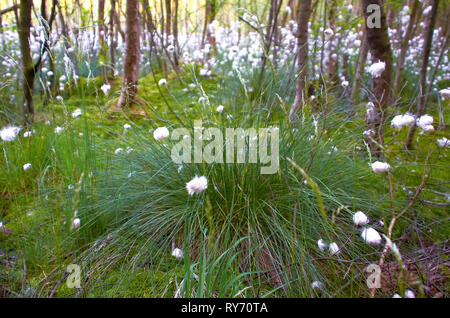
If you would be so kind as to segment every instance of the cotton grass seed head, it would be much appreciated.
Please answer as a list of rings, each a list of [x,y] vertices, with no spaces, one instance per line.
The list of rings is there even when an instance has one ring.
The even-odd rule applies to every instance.
[[[368,224],[369,220],[366,214],[365,214],[361,211],[357,211],[353,216],[353,221],[356,226]]]
[[[158,127],[153,133],[153,137],[158,141],[163,140],[169,137],[169,130],[165,127]]]
[[[14,141],[21,129],[20,127],[16,126],[9,126],[2,128],[0,131],[0,138],[4,141]]]
[[[187,183],[186,184],[186,188],[188,192],[189,196],[190,195],[198,194],[207,189],[207,180],[205,176],[200,176],[202,177],[195,176],[192,180]]]

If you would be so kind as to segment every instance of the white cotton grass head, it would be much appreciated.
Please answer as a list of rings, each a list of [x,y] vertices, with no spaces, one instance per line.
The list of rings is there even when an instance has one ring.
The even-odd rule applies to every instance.
[[[126,124],[125,123],[123,127],[125,131],[131,128],[131,125],[127,123]]]
[[[224,109],[224,106],[223,105],[219,105],[216,109],[216,110],[218,113],[222,113]]]
[[[187,183],[186,184],[186,188],[188,192],[189,196],[190,195],[198,194],[207,189],[207,180],[205,176],[200,176],[202,177],[195,176],[192,180]]]
[[[370,227],[371,228],[364,228],[361,234],[361,236],[367,244],[374,244],[376,245],[381,244],[382,240],[382,239],[379,233],[374,229]]]
[[[108,95],[111,88],[111,85],[107,84],[103,84],[100,89],[101,89],[104,94],[105,95],[107,96]]]
[[[449,100],[450,98],[450,86],[449,88],[443,89],[439,91],[440,95],[441,95],[442,99],[447,100]]]
[[[77,229],[78,228],[80,227],[81,223],[80,219],[79,218],[75,218],[72,223],[73,228]]]
[[[357,211],[353,216],[353,221],[356,226],[363,225],[367,224],[369,221],[369,219],[366,214],[365,214],[361,211]]]
[[[320,250],[323,251],[328,247],[328,245],[323,239],[319,239],[317,242],[317,244]]]
[[[434,129],[434,128],[432,124],[434,120],[433,121],[433,117],[427,114],[423,115],[419,118],[416,121],[417,126],[418,126],[423,130],[427,132],[433,131]]]
[[[2,128],[0,131],[0,138],[4,141],[11,141],[15,140],[21,129],[20,127],[16,126],[9,126]]]
[[[393,118],[391,122],[391,126],[397,129],[400,129],[405,126],[410,126],[414,123],[415,119],[413,115],[406,113],[407,114],[397,115]]]
[[[158,141],[163,140],[169,137],[169,130],[166,128],[168,127],[158,127],[153,133],[153,137]]]
[[[448,147],[450,146],[450,140],[445,137],[442,138],[437,140],[438,145],[443,148]]]
[[[373,64],[369,67],[369,71],[371,74],[373,78],[377,78],[381,76],[381,75],[385,69],[386,64],[382,61],[380,61]]]
[[[313,281],[311,284],[311,288],[314,289],[321,289],[323,287],[323,283],[319,281]]]
[[[392,297],[393,298],[402,298],[399,294],[395,293]]]
[[[77,108],[79,109],[76,109],[76,110],[72,112],[72,117],[75,118],[76,118],[82,115],[82,113],[81,109]]]
[[[378,174],[381,173],[385,172],[391,169],[391,167],[388,163],[384,162],[377,161],[373,163],[372,163],[371,167],[372,167],[373,172]]]
[[[122,148],[117,148],[114,152],[115,155],[118,155],[123,153],[124,151],[124,149]]]
[[[405,291],[404,297],[407,298],[415,298],[415,295],[413,291],[408,289],[408,290]]]
[[[179,248],[174,248],[171,254],[174,257],[178,259],[179,259],[183,258],[184,254],[183,256],[183,251]]]
[[[32,166],[31,163],[27,163],[23,165],[23,170],[26,171],[30,169],[31,169]]]
[[[54,131],[55,131],[56,134],[60,134],[63,130],[63,128],[58,126],[57,126]]]
[[[329,247],[329,251],[331,255],[336,255],[340,253],[340,249],[338,245],[336,244],[338,243],[333,242],[331,243],[330,243]]]
[[[167,84],[167,80],[164,78],[163,78],[159,80],[158,83],[159,86],[163,86]]]

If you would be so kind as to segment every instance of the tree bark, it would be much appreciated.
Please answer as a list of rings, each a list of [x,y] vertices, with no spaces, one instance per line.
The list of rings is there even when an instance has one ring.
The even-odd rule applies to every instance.
[[[34,116],[33,91],[35,75],[35,69],[31,55],[29,42],[31,23],[31,15],[33,3],[32,0],[21,0],[19,7],[20,11],[19,20],[19,38],[22,57],[23,71],[23,85],[26,107],[25,116],[25,120],[28,124],[33,120]]]
[[[126,23],[125,46],[125,56],[123,64],[123,76],[122,89],[117,106],[118,107],[123,107],[126,105],[134,105],[137,92],[139,70],[140,54],[140,32],[141,34],[139,19],[139,0],[127,0],[126,5]]]
[[[368,128],[376,132],[375,141],[369,139],[369,144],[374,155],[383,156],[380,148],[384,143],[384,132],[383,123],[385,110],[389,104],[391,92],[392,68],[392,53],[387,29],[386,18],[384,11],[382,0],[362,0],[364,17],[365,17],[365,26],[367,37],[367,41],[373,64],[380,61],[385,63],[385,68],[381,75],[372,79],[372,92],[370,99],[374,104],[372,116],[367,117]],[[368,5],[377,5],[380,11],[380,27],[368,27],[368,19],[372,13],[368,11]]]
[[[294,101],[290,111],[289,118],[291,120],[293,120],[296,113],[302,106],[306,97],[306,92],[305,92],[308,75],[308,22],[310,17],[311,11],[311,0],[300,0],[299,6],[298,25],[296,37],[297,37],[297,60],[298,76],[296,86],[296,93]]]
[[[426,109],[427,105],[427,69],[429,61],[430,52],[432,44],[433,34],[436,19],[438,4],[439,6],[439,0],[432,0],[432,8],[431,12],[428,16],[426,26],[424,29],[424,40],[423,55],[420,73],[420,93],[416,115],[416,119],[423,115]],[[409,129],[405,145],[407,149],[411,146],[412,141],[416,128],[415,122]]]
[[[99,54],[100,68],[104,81],[106,78],[106,67],[105,69],[107,55],[106,51],[105,38],[105,24],[104,20],[105,16],[105,0],[99,0],[98,3],[98,23],[99,45],[99,49],[100,47]]]

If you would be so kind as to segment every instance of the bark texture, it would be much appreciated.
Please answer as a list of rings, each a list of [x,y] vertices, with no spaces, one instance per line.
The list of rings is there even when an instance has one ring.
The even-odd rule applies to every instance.
[[[139,18],[139,0],[127,0],[126,5],[126,23],[125,46],[125,56],[123,64],[123,76],[122,89],[117,106],[118,107],[123,107],[127,105],[129,106],[135,103],[135,100],[137,92],[140,56],[140,32],[141,34]]]

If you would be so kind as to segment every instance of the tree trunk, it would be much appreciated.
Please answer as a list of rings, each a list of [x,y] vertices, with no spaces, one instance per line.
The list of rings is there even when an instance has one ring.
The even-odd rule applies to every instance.
[[[174,52],[173,50],[174,63],[175,67],[179,68],[179,56],[178,58],[180,47],[179,49],[178,34],[178,4],[179,4],[178,0],[174,0],[174,14],[172,30],[173,32],[173,38]]]
[[[19,7],[20,11],[19,20],[19,38],[22,57],[23,71],[23,86],[26,106],[25,117],[25,121],[29,123],[33,120],[34,116],[33,91],[35,75],[35,71],[33,61],[31,55],[29,42],[31,23],[31,15],[33,3],[32,0],[21,0]]]
[[[336,84],[338,77],[337,71],[338,67],[337,54],[337,47],[335,39],[336,27],[336,16],[337,0],[331,0],[329,11],[329,19],[328,17],[329,24],[329,28],[333,31],[333,35],[329,38],[328,43],[328,54],[327,59],[328,63],[327,68],[327,76],[330,87],[334,86]]]
[[[117,45],[114,34],[115,34],[114,27],[114,17],[116,8],[116,0],[111,0],[110,4],[111,4],[110,12],[109,17],[109,28],[110,48],[110,60],[111,66],[110,77],[112,78],[114,77],[114,73],[116,66],[115,56]]]
[[[126,105],[132,105],[135,101],[137,90],[139,70],[140,54],[140,35],[139,10],[139,0],[127,0],[126,5],[126,24],[125,47],[125,56],[123,64],[123,78],[121,95],[118,102],[117,107],[122,107]]]
[[[293,121],[296,111],[301,108],[303,104],[306,97],[305,89],[308,76],[308,22],[310,17],[311,11],[311,0],[300,0],[299,6],[298,25],[296,37],[297,37],[297,60],[298,76],[296,86],[296,93],[294,101],[290,111],[289,119]]]
[[[429,59],[430,52],[432,44],[433,34],[436,19],[438,4],[439,6],[439,0],[432,0],[432,8],[431,12],[428,16],[426,26],[424,29],[424,34],[423,36],[424,40],[423,55],[421,68],[420,73],[420,93],[416,115],[416,119],[423,115],[426,109],[427,103],[427,99],[426,95],[427,91],[427,87],[426,83],[427,79],[427,70]],[[408,132],[407,138],[405,144],[405,148],[409,148],[412,142],[412,141],[416,128],[415,122],[410,128]]]
[[[399,93],[401,87],[401,83],[406,55],[409,47],[409,42],[413,34],[413,26],[415,22],[415,19],[419,4],[419,0],[413,0],[413,5],[408,24],[401,46],[400,52],[397,63],[395,80],[394,83],[394,91],[396,95]]]
[[[374,106],[372,110],[372,115],[367,117],[368,128],[374,131],[376,135],[374,140],[369,140],[369,144],[374,155],[383,156],[380,148],[384,143],[384,132],[383,125],[385,109],[387,108],[390,98],[392,71],[392,53],[387,29],[386,16],[384,12],[382,0],[362,0],[363,6],[363,11],[365,19],[365,25],[369,50],[372,60],[372,64],[380,61],[385,63],[385,68],[381,75],[372,79],[372,92],[370,100],[373,102]],[[368,26],[368,20],[374,13],[368,11],[368,5],[373,5],[378,6],[380,27]]]
[[[105,0],[99,0],[98,3],[98,23],[99,45],[99,54],[100,68],[103,79],[104,81],[106,78],[106,70],[105,66],[107,61],[106,60],[107,58],[105,40],[105,25],[104,21],[105,11]]]

